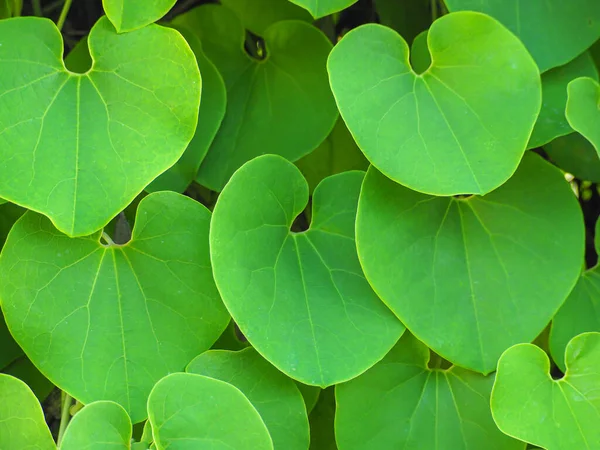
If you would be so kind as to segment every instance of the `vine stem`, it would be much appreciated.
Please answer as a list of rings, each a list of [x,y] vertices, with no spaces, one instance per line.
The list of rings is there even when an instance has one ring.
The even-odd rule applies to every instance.
[[[60,423],[57,440],[57,445],[60,446],[63,437],[70,419],[70,409],[72,401],[72,397],[70,395],[63,391],[61,411],[61,418]]]
[[[40,17],[42,16],[41,0],[32,0],[32,7],[34,15]]]
[[[102,233],[102,237],[105,241],[107,244],[111,245],[115,245],[115,243],[112,239],[107,233],[103,231]]]
[[[435,21],[438,17],[438,5],[437,0],[431,0],[431,7],[432,17],[432,21]]]
[[[61,31],[64,24],[70,8],[72,3],[72,0],[65,0],[59,18],[57,22],[57,28]]]

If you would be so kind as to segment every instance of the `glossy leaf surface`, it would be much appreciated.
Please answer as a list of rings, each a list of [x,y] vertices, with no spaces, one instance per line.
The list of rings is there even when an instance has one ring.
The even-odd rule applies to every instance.
[[[535,154],[528,153],[514,176],[503,186],[483,197],[455,198],[432,197],[412,191],[393,182],[373,168],[369,169],[361,191],[357,221],[358,254],[367,278],[379,295],[413,333],[437,353],[457,365],[484,373],[493,371],[502,352],[515,343],[532,341],[546,326],[576,283],[583,259],[584,231],[582,216],[576,199],[561,172]]]
[[[63,43],[58,29],[50,20],[28,17],[0,21],[0,157],[4,162],[0,169],[0,197],[48,216],[59,230],[71,236],[89,235],[105,225],[134,199],[154,178],[176,162],[193,136],[197,120],[201,83],[196,61],[185,40],[174,30],[153,25],[119,36],[106,18],[99,19],[89,35],[89,45],[94,64],[89,72],[78,74],[67,71],[62,61]]]
[[[365,279],[357,257],[354,236],[354,226],[359,190],[364,174],[360,172],[348,172],[327,178],[316,188],[312,200],[312,221],[309,230],[301,233],[289,232],[293,221],[302,211],[308,202],[308,185],[298,169],[291,163],[276,155],[265,155],[250,161],[237,171],[221,194],[214,211],[210,234],[211,254],[216,283],[228,309],[245,336],[266,359],[289,376],[304,383],[324,387],[352,378],[368,368],[384,356],[399,338],[404,328],[373,292]]]
[[[158,20],[166,14],[176,2],[176,0],[102,0],[103,6],[107,16],[119,33],[127,32],[141,28]]]
[[[569,123],[573,129],[577,131],[592,143],[600,156],[600,85],[597,80],[587,77],[582,77],[570,82],[568,86],[568,99],[566,109],[566,116]]]
[[[149,195],[140,203],[132,239],[127,245],[104,245],[99,242],[100,233],[72,240],[57,231],[45,217],[27,212],[15,225],[0,257],[0,298],[9,329],[29,357],[50,380],[84,403],[100,400],[111,400],[123,405],[135,423],[145,418],[147,397],[153,385],[166,374],[182,369],[194,356],[210,347],[227,325],[229,318],[221,302],[212,277],[208,248],[209,212],[200,204],[179,194],[164,192]]]
[[[438,195],[469,194],[486,194],[504,183],[515,171],[524,152],[541,105],[541,83],[537,67],[521,42],[497,21],[480,13],[462,12],[444,16],[434,22],[428,33],[428,45],[433,63],[424,73],[417,75],[409,64],[409,48],[404,39],[391,29],[375,24],[364,25],[349,32],[332,50],[328,63],[331,86],[342,116],[360,147],[372,164],[388,177],[417,191]]]
[[[531,344],[518,344],[507,350],[500,359],[491,401],[492,414],[496,423],[504,433],[534,444],[548,450],[591,449],[600,447],[600,429],[597,425],[600,421],[600,397],[597,392],[600,381],[600,333],[584,333],[571,340],[566,349],[566,360],[567,372],[561,380],[553,380],[549,373],[550,365],[547,355],[538,347]]]
[[[354,4],[358,0],[289,0],[293,3],[296,4],[309,11],[314,18],[317,19],[340,11]]]

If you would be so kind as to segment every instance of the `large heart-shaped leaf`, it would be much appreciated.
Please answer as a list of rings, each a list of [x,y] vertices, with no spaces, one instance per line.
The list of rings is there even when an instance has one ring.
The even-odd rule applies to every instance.
[[[553,380],[549,373],[550,365],[547,355],[538,347],[531,344],[518,344],[507,350],[500,358],[491,400],[493,418],[500,429],[505,433],[548,450],[593,449],[600,448],[600,397],[597,392],[600,381],[600,333],[583,333],[572,339],[566,349],[566,374],[561,380]]]
[[[266,54],[262,60],[251,57],[243,50],[245,32],[241,23],[234,13],[219,5],[205,5],[178,17],[176,22],[198,34],[202,41],[204,51],[219,70],[227,86],[227,111],[220,128],[200,168],[197,179],[199,183],[213,190],[221,190],[235,170],[254,157],[267,153],[277,154],[294,161],[314,150],[330,133],[338,117],[338,112],[327,81],[326,60],[332,46],[323,33],[311,25],[301,21],[284,21],[276,23],[265,30],[263,37]]]
[[[61,442],[60,450],[129,450],[132,433],[132,424],[127,412],[117,403],[106,401],[99,401],[90,404],[77,412],[69,424]]]
[[[455,198],[433,197],[412,191],[387,179],[373,167],[369,169],[362,188],[356,227],[358,252],[366,277],[380,296],[412,333],[436,352],[457,365],[484,373],[493,371],[502,352],[515,343],[532,341],[545,327],[564,301],[579,277],[584,251],[584,224],[577,200],[561,172],[535,154],[528,151],[515,175],[503,186],[483,197]]]
[[[203,450],[224,449],[247,450],[273,450],[273,444],[267,429],[259,414],[242,392],[232,385],[223,381],[195,374],[176,373],[168,376],[159,381],[151,392],[148,402],[148,414],[152,427],[154,439],[158,450]]]
[[[444,16],[433,23],[427,35],[428,45],[433,63],[423,74],[416,74],[410,66],[408,46],[404,39],[391,29],[375,24],[364,25],[348,33],[331,52],[328,63],[331,85],[342,116],[360,147],[372,164],[388,177],[415,190],[436,195],[469,194],[485,194],[503,184],[515,171],[524,152],[541,105],[541,84],[538,69],[522,43],[497,21],[483,14],[472,12],[461,12]]]
[[[56,450],[52,436],[45,422],[43,411],[37,399],[26,384],[18,379],[8,375],[0,374],[0,418],[0,448],[8,450],[16,449],[23,450]]]
[[[577,131],[592,143],[600,156],[600,85],[597,80],[587,77],[581,77],[570,82],[568,86],[568,99],[566,109],[566,118],[573,129]]]
[[[310,12],[312,16],[316,19],[338,12],[354,4],[358,0],[290,0],[291,2],[300,6]]]
[[[564,136],[559,137],[543,146],[545,152],[553,163],[565,171],[570,173],[579,179],[594,182],[600,182],[600,158],[593,145],[579,133],[574,132]]]
[[[402,448],[429,450],[466,450],[470,449],[509,450],[524,449],[525,444],[500,433],[492,418],[489,403],[494,379],[454,366],[446,370],[427,368],[430,355],[428,348],[407,332],[387,356],[364,374],[355,379],[336,386],[337,413],[335,426],[337,442],[340,450],[360,450],[364,449],[395,450]]]
[[[176,0],[102,0],[103,6],[107,16],[119,33],[131,31],[141,28],[158,20],[166,14],[176,2]]]
[[[103,227],[155,178],[177,161],[193,136],[197,121],[201,81],[194,55],[178,31],[154,25],[118,36],[107,18],[100,19],[89,35],[89,46],[94,65],[89,72],[78,74],[67,71],[62,61],[63,45],[60,33],[50,20],[29,17],[0,21],[0,153],[0,197],[47,215],[59,230],[71,236],[87,235]]]
[[[215,207],[210,231],[211,257],[216,283],[228,309],[245,336],[262,355],[285,374],[304,383],[323,387],[351,379],[367,369],[383,357],[399,338],[404,328],[379,299],[364,278],[356,252],[354,228],[359,191],[364,174],[358,171],[339,174],[325,179],[315,190],[312,200],[313,215],[310,229],[302,233],[290,232],[293,221],[302,211],[308,202],[308,186],[300,172],[293,164],[278,156],[265,155],[248,162],[237,171],[221,194]]]
[[[303,398],[294,382],[276,369],[257,353],[255,349],[249,348],[236,352],[220,350],[212,350],[204,353],[193,360],[187,367],[187,372],[206,376],[224,381],[238,388],[248,399],[259,413],[271,436],[275,450],[306,450],[309,446],[309,427],[306,409]]]
[[[267,28],[277,22],[285,20],[302,20],[308,22],[312,21],[312,17],[307,11],[300,7],[295,5],[288,0],[221,0],[221,3],[236,13],[245,28],[260,36],[264,34]]]
[[[596,0],[526,0],[444,0],[450,11],[477,11],[488,14],[498,20],[519,37],[533,57],[542,72],[554,67],[566,64],[584,51],[600,37],[600,3]]]
[[[83,238],[70,239],[57,231],[45,217],[28,212],[14,225],[0,258],[0,295],[3,311],[11,333],[30,358],[50,380],[84,403],[100,400],[111,400],[123,405],[136,423],[145,417],[147,397],[153,385],[166,374],[182,369],[197,354],[208,349],[226,327],[229,318],[221,302],[212,277],[208,246],[210,214],[206,208],[189,198],[170,192],[150,194],[139,205],[132,239],[127,245],[102,245],[99,233]]]

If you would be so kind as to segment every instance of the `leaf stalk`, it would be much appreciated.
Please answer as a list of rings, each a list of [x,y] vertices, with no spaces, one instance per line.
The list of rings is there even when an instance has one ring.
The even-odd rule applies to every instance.
[[[62,30],[64,24],[72,3],[72,0],[65,0],[59,18],[57,22],[57,29]]]

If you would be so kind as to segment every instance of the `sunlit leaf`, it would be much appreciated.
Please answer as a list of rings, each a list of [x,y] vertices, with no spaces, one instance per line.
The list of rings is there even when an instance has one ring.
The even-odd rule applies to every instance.
[[[566,109],[566,116],[569,123],[572,128],[577,131],[592,143],[600,156],[600,85],[597,80],[587,77],[582,77],[570,82],[568,86],[568,97]]]
[[[176,2],[176,0],[102,0],[104,10],[116,29],[120,33],[127,32],[141,28],[158,20],[166,14]]]
[[[358,0],[290,0],[291,2],[300,6],[310,12],[312,16],[316,19],[338,12],[354,4]]]

